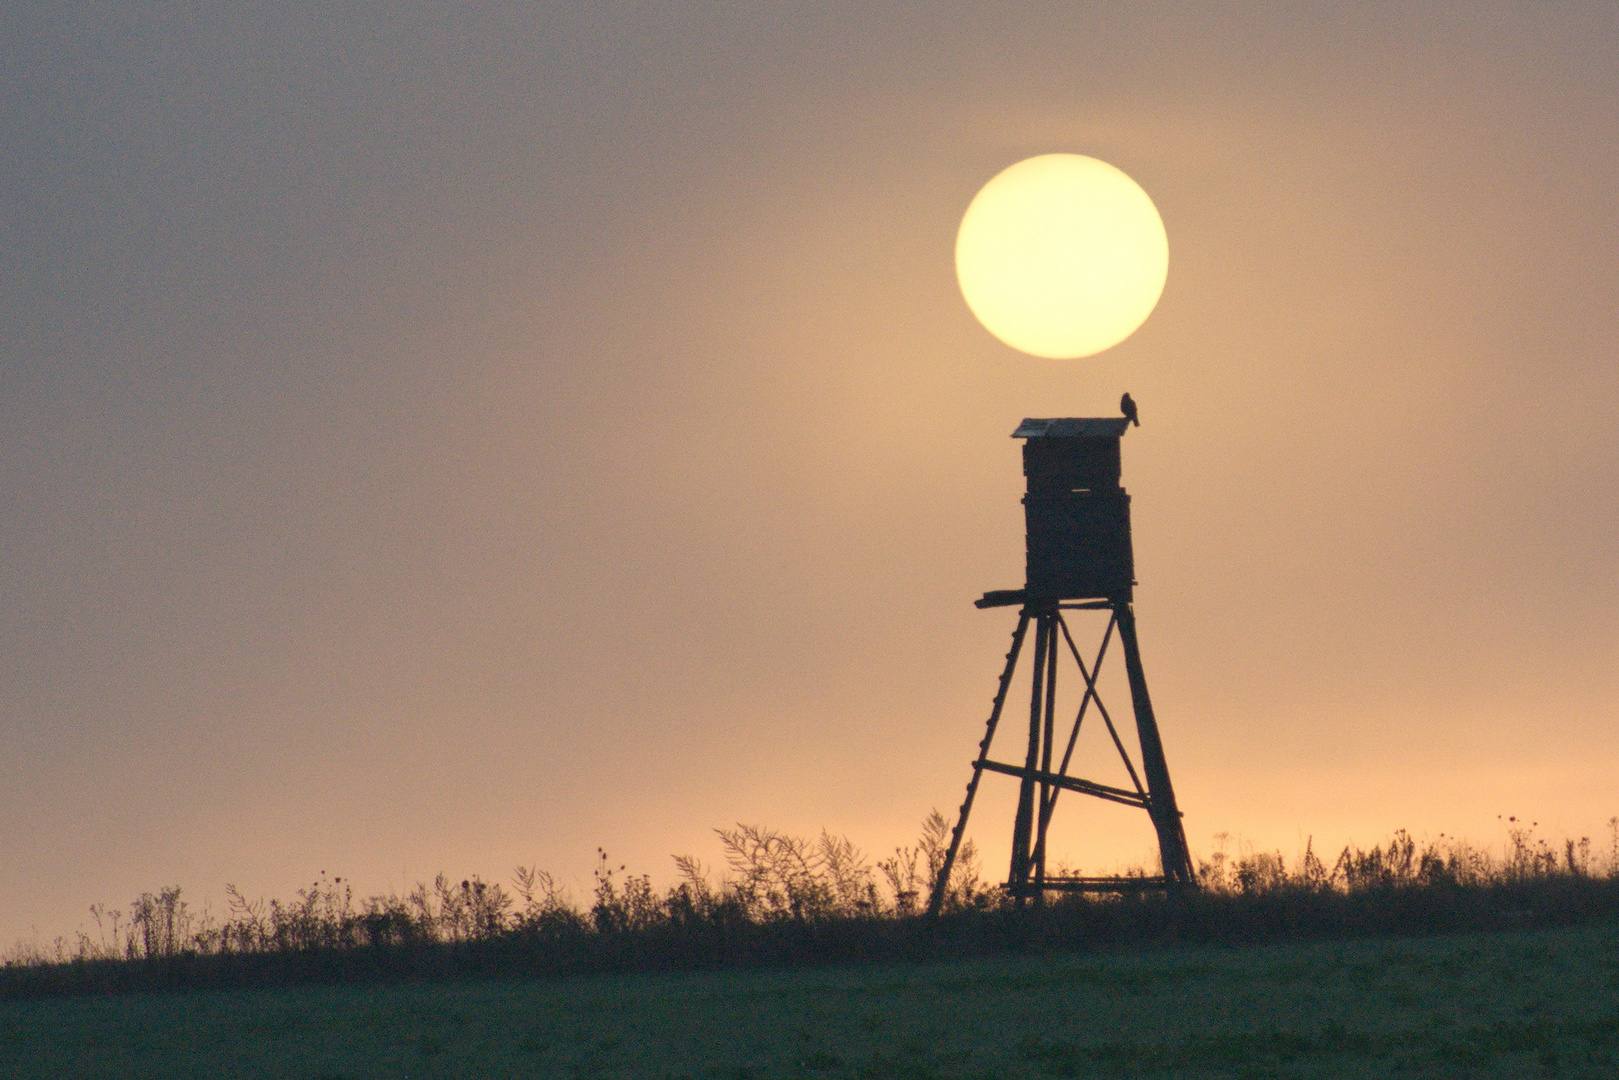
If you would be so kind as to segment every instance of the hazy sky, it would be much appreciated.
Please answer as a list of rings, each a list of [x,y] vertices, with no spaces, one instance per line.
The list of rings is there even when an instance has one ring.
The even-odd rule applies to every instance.
[[[0,943],[81,924],[85,906],[173,883],[218,904],[224,883],[280,897],[325,869],[370,890],[536,862],[584,885],[597,848],[666,879],[671,852],[719,853],[709,829],[739,821],[846,833],[878,856],[959,802],[1015,614],[971,607],[980,591],[1021,584],[1021,473],[1012,430],[1023,416],[1110,415],[1127,388],[1143,411],[1124,448],[1135,519],[1141,645],[1191,843],[1205,857],[1221,831],[1289,851],[1379,840],[1395,827],[1500,842],[1499,814],[1530,818],[1553,836],[1601,833],[1619,809],[1619,349],[1619,9],[1611,4],[597,5],[277,3],[6,4],[0,33]],[[1059,150],[1099,156],[1130,173],[1156,200],[1170,237],[1169,286],[1137,335],[1099,358],[1058,363],[1017,356],[974,323],[953,280],[953,232],[978,186],[1020,157]],[[1150,855],[1146,815],[1062,806],[1053,855],[1097,873]],[[1015,782],[989,778],[976,833],[1001,874]]]

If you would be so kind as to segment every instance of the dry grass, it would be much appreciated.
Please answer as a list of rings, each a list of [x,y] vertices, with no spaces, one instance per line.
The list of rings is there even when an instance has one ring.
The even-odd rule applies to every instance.
[[[939,920],[919,917],[948,839],[949,823],[934,812],[916,844],[874,863],[845,839],[826,833],[811,841],[748,825],[720,831],[728,866],[718,875],[689,858],[676,858],[679,883],[659,892],[646,875],[627,875],[601,852],[592,898],[581,906],[538,868],[518,868],[509,887],[472,877],[358,900],[344,879],[323,877],[286,900],[250,900],[232,887],[230,910],[223,919],[193,915],[177,887],[144,894],[128,910],[91,907],[97,929],[45,947],[18,947],[0,965],[0,998],[134,990],[710,968],[743,965],[934,959],[985,954],[1521,928],[1589,923],[1619,917],[1619,822],[1600,856],[1588,838],[1552,845],[1511,821],[1507,849],[1496,855],[1454,839],[1420,843],[1404,832],[1370,849],[1347,847],[1328,865],[1309,846],[1292,862],[1275,852],[1218,853],[1200,866],[1201,891],[1178,897],[1069,898],[1020,909],[981,880],[972,851],[965,851]]]

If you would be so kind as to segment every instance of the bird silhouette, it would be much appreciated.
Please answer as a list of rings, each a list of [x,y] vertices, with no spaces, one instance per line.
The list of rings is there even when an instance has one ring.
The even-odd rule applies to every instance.
[[[1136,403],[1127,391],[1121,399],[1120,408],[1125,418],[1135,426],[1139,426],[1138,411]]]

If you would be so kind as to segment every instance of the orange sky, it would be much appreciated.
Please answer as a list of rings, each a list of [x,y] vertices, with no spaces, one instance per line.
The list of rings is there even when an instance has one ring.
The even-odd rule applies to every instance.
[[[54,5],[4,19],[0,295],[0,942],[79,926],[86,906],[173,883],[217,904],[225,883],[280,897],[325,869],[371,890],[536,862],[585,887],[596,847],[663,877],[671,853],[719,854],[709,829],[739,821],[847,833],[875,856],[912,839],[925,813],[957,806],[1015,615],[971,607],[979,592],[1021,584],[1021,474],[1012,430],[1023,416],[1110,415],[1126,388],[1142,405],[1123,466],[1134,509],[1141,644],[1191,844],[1206,856],[1220,831],[1288,851],[1377,841],[1396,827],[1500,842],[1499,814],[1538,820],[1551,835],[1598,833],[1618,810],[1619,384],[1613,333],[1619,298],[1619,13],[1604,5],[1438,8],[1326,5],[1063,5],[885,11],[505,6],[376,10],[281,5],[125,15]],[[1153,195],[1170,235],[1170,275],[1161,305],[1134,338],[1090,361],[1039,361],[1014,354],[977,326],[956,291],[951,255],[958,217],[983,181],[1021,157],[1058,150],[1113,162]],[[1073,802],[1053,854],[1095,871],[1149,855],[1146,823]],[[1001,873],[1012,788],[986,782],[978,837]]]

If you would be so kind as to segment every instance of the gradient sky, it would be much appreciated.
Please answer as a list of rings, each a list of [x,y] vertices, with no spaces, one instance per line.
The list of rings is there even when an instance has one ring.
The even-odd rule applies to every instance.
[[[710,829],[739,821],[846,833],[876,856],[911,838],[927,810],[958,805],[1014,614],[971,607],[980,591],[1021,584],[1020,418],[1112,414],[1126,388],[1142,405],[1124,457],[1134,507],[1142,649],[1192,847],[1206,857],[1221,832],[1287,851],[1376,841],[1397,827],[1500,843],[1503,814],[1536,820],[1548,835],[1600,835],[1619,808],[1619,367],[1619,9],[1611,4],[597,5],[277,3],[6,4],[0,32],[0,943],[84,924],[86,906],[174,883],[217,906],[225,883],[279,897],[327,870],[370,890],[539,862],[584,888],[597,848],[667,881],[670,853],[719,854]],[[1022,156],[1085,152],[1123,168],[1157,201],[1171,244],[1163,302],[1131,340],[1090,361],[1040,361],[1014,354],[972,321],[953,280],[953,232],[978,186]],[[1147,822],[1072,802],[1053,854],[1100,873],[1150,855]],[[1002,874],[1013,782],[990,779],[975,832]]]

